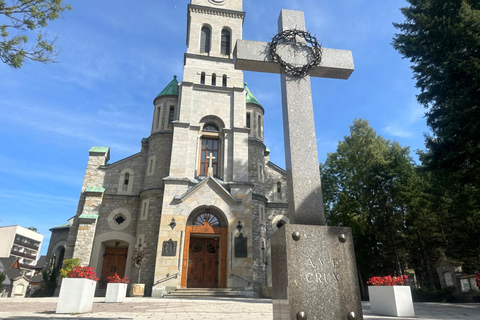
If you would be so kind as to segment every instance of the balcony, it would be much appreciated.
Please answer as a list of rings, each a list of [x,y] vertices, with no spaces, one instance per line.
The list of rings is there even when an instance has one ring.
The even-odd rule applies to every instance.
[[[25,252],[21,252],[13,249],[11,250],[11,254],[16,256],[23,257],[34,260],[36,259],[36,255],[29,254]]]
[[[14,244],[26,247],[31,249],[38,250],[39,246],[38,244],[33,244],[19,240],[15,239],[14,242]]]
[[[19,263],[19,267],[25,269],[33,269],[35,265],[32,265],[23,263]]]

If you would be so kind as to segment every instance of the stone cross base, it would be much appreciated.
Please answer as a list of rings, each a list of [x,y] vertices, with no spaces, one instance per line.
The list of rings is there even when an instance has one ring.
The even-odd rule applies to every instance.
[[[277,320],[358,320],[363,318],[351,228],[285,224],[271,238],[273,288],[273,318]]]

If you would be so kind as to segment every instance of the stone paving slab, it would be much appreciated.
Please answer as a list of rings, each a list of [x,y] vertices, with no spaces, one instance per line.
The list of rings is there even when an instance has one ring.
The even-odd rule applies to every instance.
[[[264,299],[220,298],[198,298],[192,299],[186,298],[174,299],[128,298],[122,303],[104,303],[104,298],[95,298],[92,313],[83,314],[61,315],[54,314],[58,298],[0,298],[0,319],[11,320],[77,319],[88,320],[146,320],[150,319],[161,320],[195,320],[199,319],[218,320],[259,320],[272,319],[272,301]],[[480,320],[480,304],[414,303],[417,319],[426,320]],[[369,302],[363,302],[362,306],[365,320],[386,320],[393,319],[402,320],[413,319],[408,317],[390,317],[371,315]]]

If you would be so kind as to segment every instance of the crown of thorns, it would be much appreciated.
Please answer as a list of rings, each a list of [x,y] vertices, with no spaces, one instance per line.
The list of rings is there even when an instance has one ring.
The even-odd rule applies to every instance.
[[[302,78],[308,75],[311,69],[320,64],[322,56],[321,46],[318,42],[316,38],[306,31],[291,29],[282,32],[274,36],[270,44],[270,55],[273,61],[279,63],[284,69],[286,74],[296,78]],[[297,67],[283,60],[277,52],[277,48],[279,44],[297,44],[297,36],[302,38],[309,44],[312,51],[312,57],[306,65],[299,67]]]

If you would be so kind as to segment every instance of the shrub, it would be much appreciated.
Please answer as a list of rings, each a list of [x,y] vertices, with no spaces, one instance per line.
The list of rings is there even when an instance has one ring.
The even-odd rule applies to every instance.
[[[63,262],[63,267],[60,271],[60,274],[62,278],[66,278],[68,277],[68,273],[73,270],[76,266],[80,266],[80,259],[76,258],[74,259],[65,259]]]

